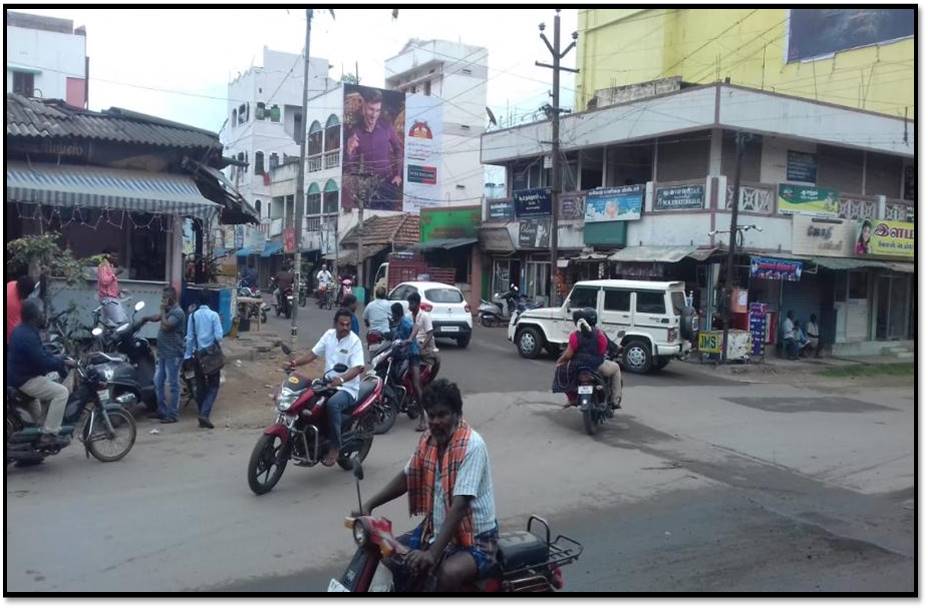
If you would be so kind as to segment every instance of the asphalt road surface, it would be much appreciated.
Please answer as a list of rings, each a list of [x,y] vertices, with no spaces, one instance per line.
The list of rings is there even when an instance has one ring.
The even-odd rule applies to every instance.
[[[554,531],[580,540],[586,547],[580,560],[565,569],[568,591],[639,592],[774,592],[915,591],[913,387],[818,390],[779,382],[749,384],[713,376],[697,366],[674,362],[656,376],[626,376],[624,408],[594,439],[584,434],[579,412],[559,408],[563,398],[549,393],[553,361],[520,359],[501,329],[477,329],[468,349],[441,341],[442,373],[458,382],[465,393],[465,418],[486,438],[491,456],[498,515],[504,529],[521,529],[532,512],[547,517]],[[6,581],[9,592],[131,591],[232,591],[297,593],[321,590],[343,571],[355,546],[341,519],[357,503],[352,477],[339,469],[288,467],[276,489],[262,497],[253,496],[244,480],[247,461],[260,429],[234,427],[201,432],[189,418],[161,435],[149,435],[143,424],[136,447],[121,463],[98,464],[75,446],[35,468],[8,468],[6,476]],[[377,437],[366,463],[362,494],[372,495],[403,466],[417,439],[412,422],[402,417],[390,433]],[[298,345],[306,350],[329,324],[331,313],[303,308]],[[398,533],[414,526],[401,499],[376,512],[391,518]],[[288,322],[273,319],[268,326],[285,334]]]

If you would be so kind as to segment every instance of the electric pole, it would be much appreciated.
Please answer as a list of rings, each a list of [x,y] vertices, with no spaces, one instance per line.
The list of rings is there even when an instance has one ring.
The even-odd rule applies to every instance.
[[[722,363],[727,363],[728,355],[728,340],[731,321],[732,305],[731,301],[738,234],[737,218],[740,205],[740,188],[742,164],[745,140],[749,136],[739,131],[736,135],[736,161],[731,208],[731,217],[725,287],[723,296],[724,300],[723,333],[721,359]]]
[[[536,61],[535,65],[553,69],[553,75],[552,142],[552,170],[553,174],[551,196],[551,203],[552,207],[550,237],[550,278],[549,282],[550,300],[549,306],[557,306],[557,264],[560,192],[561,188],[559,122],[561,110],[559,106],[560,73],[562,70],[576,73],[580,70],[562,67],[559,62],[575,46],[578,35],[576,31],[572,35],[573,40],[563,53],[560,49],[560,9],[555,9],[556,13],[554,19],[554,41],[553,46],[544,33],[545,23],[539,24],[540,36],[551,53],[552,57],[552,65]]]
[[[294,298],[294,305],[291,312],[290,348],[296,351],[296,338],[298,333],[297,322],[297,316],[299,309],[299,293],[302,277],[301,243],[303,219],[305,212],[305,195],[304,188],[306,164],[306,120],[308,113],[308,83],[310,59],[309,54],[310,44],[311,22],[313,15],[313,9],[306,9],[306,24],[304,54],[304,77],[302,101],[302,116],[299,135],[300,147],[300,160],[295,197],[295,207],[293,215],[293,225],[295,249],[294,256],[294,278],[293,282]]]

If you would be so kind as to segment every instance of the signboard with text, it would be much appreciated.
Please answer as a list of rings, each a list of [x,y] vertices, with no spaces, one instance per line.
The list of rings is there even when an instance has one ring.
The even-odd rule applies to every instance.
[[[801,261],[762,257],[751,257],[750,267],[751,277],[756,279],[781,280],[795,282],[800,281],[803,265]]]
[[[544,218],[532,218],[521,220],[519,224],[519,247],[528,249],[535,248],[541,249],[550,247],[550,219]]]
[[[562,193],[559,198],[560,206],[559,218],[562,220],[579,220],[584,218],[584,205],[583,196],[577,193]]]
[[[656,188],[653,209],[657,211],[699,209],[704,207],[705,203],[705,189],[704,185],[682,185],[684,186],[662,187]]]
[[[513,196],[515,212],[518,217],[544,216],[550,216],[552,209],[551,202],[551,191],[547,188],[538,188],[534,189],[526,189],[513,192]]]
[[[778,189],[778,211],[782,214],[806,214],[820,216],[838,217],[839,211],[838,192],[832,189],[821,188],[789,184],[779,184]]]
[[[644,185],[630,185],[626,186],[599,188],[587,192],[587,198],[585,222],[600,222],[622,220],[636,220],[640,218],[644,195]]]
[[[915,224],[906,222],[885,220],[859,220],[854,247],[855,256],[868,257],[914,258],[915,236]]]
[[[403,209],[408,212],[417,212],[423,208],[437,205],[441,198],[441,186],[439,172],[441,165],[441,146],[443,125],[441,99],[436,97],[409,93],[406,98],[405,121],[405,156],[406,176]]]
[[[488,220],[493,221],[510,221],[513,216],[513,202],[509,200],[505,200],[501,201],[488,201]]]
[[[424,243],[439,239],[476,238],[481,219],[481,211],[479,206],[463,206],[450,208],[423,208],[420,212],[420,241]]]
[[[787,150],[787,180],[792,181],[815,183],[817,175],[817,168],[816,155],[813,153],[809,153]]]
[[[856,238],[856,224],[850,220],[834,218],[819,218],[798,214],[792,216],[792,246],[791,251],[795,254],[820,256],[843,257],[853,256],[853,245]]]

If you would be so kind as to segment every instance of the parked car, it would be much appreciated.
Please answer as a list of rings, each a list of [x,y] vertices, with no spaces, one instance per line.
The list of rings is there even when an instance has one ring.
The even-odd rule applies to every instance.
[[[666,282],[619,280],[598,280],[577,282],[562,306],[529,310],[510,321],[507,336],[524,358],[537,358],[543,348],[555,355],[566,347],[569,335],[575,328],[572,319],[572,310],[587,307],[596,308],[600,326],[613,341],[620,330],[626,331],[620,343],[624,349],[621,365],[626,370],[642,374],[665,367],[673,357],[683,358],[689,353],[698,325],[694,310],[686,305],[683,282]]]
[[[471,310],[460,290],[452,285],[435,282],[425,282],[418,281],[401,283],[389,294],[388,299],[392,302],[402,302],[404,310],[408,312],[407,298],[416,291],[421,295],[421,308],[431,315],[434,328],[434,337],[455,339],[459,347],[464,348],[469,344],[473,328]]]

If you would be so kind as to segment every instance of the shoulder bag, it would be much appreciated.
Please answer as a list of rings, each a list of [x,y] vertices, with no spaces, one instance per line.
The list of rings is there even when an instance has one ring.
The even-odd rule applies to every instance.
[[[195,349],[194,353],[202,374],[208,376],[219,372],[224,365],[224,356],[218,338],[214,343],[203,349],[199,349],[198,344],[198,337],[196,329],[196,310],[191,315],[193,326]]]

